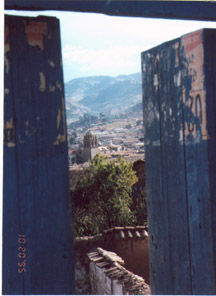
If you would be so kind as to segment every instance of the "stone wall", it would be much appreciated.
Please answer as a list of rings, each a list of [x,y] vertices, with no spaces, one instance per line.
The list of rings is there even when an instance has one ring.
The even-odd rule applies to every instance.
[[[105,250],[114,252],[118,255],[121,256],[124,261],[124,267],[135,274],[144,278],[147,284],[149,284],[149,273],[148,250],[148,235],[144,227],[140,226],[135,227],[116,227],[105,231],[101,234],[95,236],[89,237],[84,237],[76,238],[74,244],[75,268],[76,294],[91,294],[91,290],[89,274],[90,270],[89,261],[87,254],[94,251],[99,247],[103,248]]]
[[[90,275],[91,293],[97,295],[150,295],[150,288],[145,282],[143,278],[138,276],[127,270],[124,266],[123,268],[124,262],[121,257],[117,256],[116,253],[106,251],[101,248],[97,248],[97,250],[88,254],[90,262]]]
[[[87,255],[90,251],[94,250],[103,243],[103,237],[101,233],[100,235],[85,237],[75,238],[74,243],[74,254],[75,276],[75,293],[79,295],[86,295],[91,294],[91,290],[89,274],[89,260],[87,256]]]
[[[118,227],[109,230],[105,230],[104,233],[106,240],[105,250],[112,251],[116,253],[121,256],[125,263],[126,268],[136,274],[144,278],[149,285],[149,263],[148,265],[149,260],[148,245],[148,233],[146,232],[145,227],[138,226],[136,227]]]

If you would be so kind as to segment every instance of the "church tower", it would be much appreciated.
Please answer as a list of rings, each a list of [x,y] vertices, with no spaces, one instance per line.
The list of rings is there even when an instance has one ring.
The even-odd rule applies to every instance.
[[[97,138],[95,134],[89,130],[84,137],[84,143],[83,158],[83,162],[85,162],[91,159],[99,152],[98,147]]]

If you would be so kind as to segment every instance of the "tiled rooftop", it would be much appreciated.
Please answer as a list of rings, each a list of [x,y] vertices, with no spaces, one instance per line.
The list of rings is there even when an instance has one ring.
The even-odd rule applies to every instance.
[[[130,293],[128,294],[149,295],[150,293],[150,287],[146,284],[144,279],[142,277],[138,276],[127,270],[123,267],[124,263],[124,260],[115,253],[106,251],[101,248],[97,248],[95,252],[88,253],[88,255],[89,259],[102,269],[104,269],[104,273],[111,279],[116,280],[121,284],[123,285],[125,292]]]
[[[146,227],[142,226],[134,226],[136,227],[131,226],[128,226],[124,227],[116,227],[109,229],[103,231],[102,234],[98,234],[94,236],[89,236],[79,237],[75,238],[75,241],[90,240],[94,241],[102,238],[106,239],[107,238],[111,238],[111,237],[118,240],[123,239],[140,239],[144,240],[144,239],[148,238],[148,233]]]
[[[133,238],[133,239],[137,238],[144,239],[148,237],[148,234],[145,227],[143,226],[134,226],[136,227],[130,226],[126,226],[128,227],[116,227],[106,230],[103,231],[103,235],[111,235],[115,236],[116,239],[128,239]]]

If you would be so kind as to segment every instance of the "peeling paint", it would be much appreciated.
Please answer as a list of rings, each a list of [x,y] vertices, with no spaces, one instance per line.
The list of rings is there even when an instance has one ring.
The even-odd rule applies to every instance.
[[[58,82],[60,81],[56,81],[56,85],[57,89],[60,89],[58,90],[62,91],[62,87],[61,83]]]
[[[62,109],[58,109],[57,116],[57,130],[59,130],[61,126],[61,123],[62,121],[63,133],[59,133],[56,139],[56,141],[54,141],[53,145],[58,145],[62,142],[65,142],[66,140],[66,118],[64,104],[64,97],[62,97]]]
[[[173,48],[174,48],[176,53],[175,58],[175,66],[177,67],[179,64],[179,54],[178,53],[180,45],[180,42],[176,42],[173,46]]]
[[[4,47],[5,45],[4,50],[5,54],[6,53],[10,51],[10,44],[8,40],[9,31],[9,27],[7,26],[5,26],[4,39]]]
[[[11,148],[16,146],[15,142],[11,142],[7,143],[7,146]]]
[[[174,75],[174,82],[177,87],[181,86],[181,71],[178,72],[178,73]]]
[[[4,90],[4,95],[8,95],[9,94],[9,90],[10,89],[6,88]]]
[[[49,82],[49,91],[51,92],[55,92],[56,88],[55,85],[51,85]]]
[[[62,142],[65,142],[66,140],[66,135],[64,134],[59,134],[57,137],[56,141],[52,144],[54,145],[58,145]]]
[[[161,142],[160,144],[160,140],[156,140],[152,142],[152,145],[155,146],[160,146]]]
[[[7,75],[8,74],[10,69],[10,64],[9,59],[5,56],[7,55],[4,56],[4,60],[6,71]]]
[[[46,34],[47,36],[47,24],[46,22],[42,22],[30,21],[31,22],[24,21],[25,28],[25,32],[28,44],[31,46],[37,46],[41,49],[39,50],[43,50],[43,39]]]
[[[154,74],[153,85],[155,86],[156,90],[157,91],[158,91],[158,87],[159,83],[158,78],[158,74]]]
[[[158,120],[160,119],[160,115],[158,111],[158,110],[155,109],[155,115]]]
[[[10,67],[10,62],[8,58],[7,54],[10,50],[10,44],[8,39],[9,31],[9,27],[7,26],[5,26],[4,42],[4,60],[6,72],[8,75]]]
[[[57,128],[58,130],[60,126],[61,116],[61,111],[62,110],[58,109],[57,120]]]
[[[11,117],[9,121],[6,121],[4,131],[4,144],[8,146],[9,147],[14,147],[16,146],[15,141],[15,130],[13,122],[13,118]]]
[[[182,145],[183,144],[184,136],[183,129],[183,125],[180,129],[179,134],[179,141]]]
[[[55,64],[53,60],[48,60],[49,65],[53,68],[55,67]]]
[[[63,125],[65,138],[66,140],[66,120],[65,107],[65,103],[64,105],[65,100],[63,96],[62,99],[62,111]]]
[[[14,128],[13,122],[13,118],[11,117],[12,118],[8,121],[6,121],[5,128]]]
[[[45,76],[43,72],[38,73],[40,74],[40,91],[42,92],[46,91],[46,80]]]
[[[30,127],[29,125],[29,121],[26,121],[25,124],[26,128],[27,127],[25,131],[25,135],[29,137],[29,136],[33,136],[37,131],[38,130],[34,127]]]
[[[148,114],[147,122],[150,127],[151,125],[154,120],[154,112],[152,111],[151,110]]]

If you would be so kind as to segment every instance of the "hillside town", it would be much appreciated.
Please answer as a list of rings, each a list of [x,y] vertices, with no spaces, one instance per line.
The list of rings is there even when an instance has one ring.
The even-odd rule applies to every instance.
[[[98,152],[102,155],[106,155],[109,160],[117,158],[121,155],[126,161],[133,162],[139,159],[144,159],[144,149],[143,134],[144,132],[141,118],[131,118],[129,119],[116,119],[111,120],[106,124],[91,124],[91,126],[86,132],[86,129],[81,127],[76,129],[76,134],[74,137],[74,131],[68,128],[69,158],[69,166],[71,169],[78,166],[83,167],[88,166],[88,160],[94,157]],[[88,136],[92,137],[94,143],[91,143]]]

